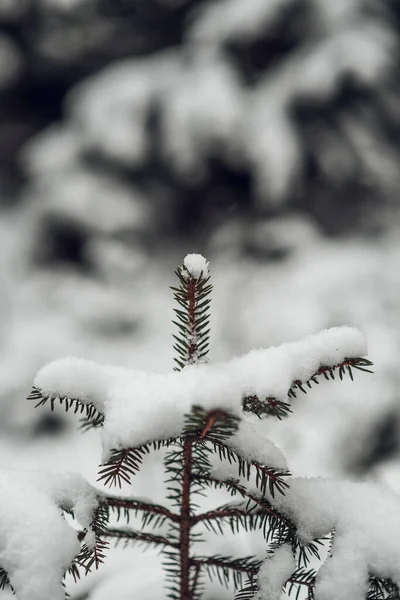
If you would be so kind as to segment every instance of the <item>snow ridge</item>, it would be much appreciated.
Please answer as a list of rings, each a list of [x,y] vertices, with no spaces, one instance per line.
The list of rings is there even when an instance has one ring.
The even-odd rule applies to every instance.
[[[335,366],[346,358],[365,356],[367,350],[365,340],[360,332],[348,327],[339,327],[323,331],[300,342],[287,343],[274,348],[254,350],[243,356],[225,363],[189,365],[179,372],[158,373],[130,370],[106,365],[101,366],[93,362],[77,358],[66,358],[48,364],[37,373],[34,384],[44,395],[55,398],[59,396],[78,399],[83,403],[91,404],[106,417],[102,431],[103,460],[107,460],[112,449],[130,448],[142,445],[150,441],[179,436],[184,428],[184,419],[194,405],[207,410],[221,409],[241,418],[243,397],[256,394],[260,399],[271,397],[287,402],[289,389],[295,380],[306,381],[322,366]],[[251,446],[246,446],[238,431],[235,440],[239,440],[244,454],[249,453],[254,461],[257,449],[250,439],[251,435],[245,436]],[[193,262],[187,262],[192,268],[204,268],[204,264],[197,259]],[[274,466],[282,465],[282,457],[275,454]],[[259,461],[264,462],[264,455]]]

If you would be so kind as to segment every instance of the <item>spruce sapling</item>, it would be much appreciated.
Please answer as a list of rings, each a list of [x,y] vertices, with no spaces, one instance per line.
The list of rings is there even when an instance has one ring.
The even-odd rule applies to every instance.
[[[49,403],[52,410],[58,405],[82,415],[82,429],[101,428],[103,462],[99,472],[99,482],[113,488],[131,483],[146,455],[154,451],[163,450],[166,491],[164,503],[157,503],[108,494],[102,495],[102,509],[94,526],[97,543],[78,557],[76,563],[89,570],[103,561],[105,548],[113,540],[157,546],[162,552],[167,596],[173,600],[199,600],[207,596],[206,578],[217,578],[224,585],[234,584],[238,599],[279,600],[283,588],[289,596],[322,600],[399,598],[397,584],[400,580],[395,550],[400,548],[400,501],[377,485],[291,477],[283,454],[263,433],[262,420],[269,417],[283,419],[289,417],[297,394],[319,383],[319,379],[352,378],[355,370],[370,372],[364,339],[358,331],[345,327],[327,330],[298,342],[264,350],[256,350],[226,363],[212,364],[208,362],[210,323],[211,283],[208,263],[201,255],[188,255],[176,271],[177,285],[172,288],[176,304],[174,346],[176,352],[174,372],[165,374],[147,373],[100,365],[80,359],[67,359],[51,363],[38,372],[30,398],[40,405]],[[198,552],[204,529],[223,536],[225,524],[235,533],[259,530],[265,538],[264,556],[237,556]],[[200,506],[201,498],[213,489],[225,490],[234,500],[205,512]],[[392,517],[392,535],[373,529],[369,507],[378,506]],[[313,565],[328,546],[330,555],[318,574]],[[128,524],[131,515],[140,516],[142,527],[136,530]]]

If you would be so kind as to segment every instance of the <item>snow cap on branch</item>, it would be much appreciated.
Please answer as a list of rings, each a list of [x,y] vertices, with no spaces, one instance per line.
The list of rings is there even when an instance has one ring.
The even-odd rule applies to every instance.
[[[63,397],[74,398],[85,404],[91,404],[106,417],[102,431],[103,459],[107,459],[112,449],[131,448],[155,440],[178,436],[182,433],[185,416],[197,405],[208,411],[219,409],[241,417],[243,398],[250,394],[255,394],[262,400],[271,397],[285,401],[294,381],[306,381],[314,375],[321,365],[332,367],[340,363],[346,358],[364,356],[367,350],[365,340],[360,332],[347,326],[323,331],[300,342],[287,343],[275,348],[255,350],[244,356],[225,363],[189,365],[179,372],[160,374],[99,365],[89,361],[70,358],[53,362],[41,369],[37,374],[34,385],[43,394],[52,398]]]
[[[188,254],[184,259],[183,264],[186,268],[190,275],[195,279],[199,279],[201,276],[206,277],[209,275],[209,262],[200,254]]]
[[[226,445],[247,461],[251,462],[255,461],[262,465],[267,465],[283,471],[288,469],[287,461],[283,454],[273,442],[265,437],[265,431],[259,422],[253,423],[247,420],[242,420],[236,432],[226,441]]]

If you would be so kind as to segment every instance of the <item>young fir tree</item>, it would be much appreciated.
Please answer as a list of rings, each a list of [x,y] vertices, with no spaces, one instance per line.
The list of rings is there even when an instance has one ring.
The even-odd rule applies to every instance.
[[[360,356],[365,353],[365,344],[360,333],[349,328],[334,328],[300,342],[254,352],[225,364],[208,365],[211,285],[207,261],[199,255],[188,255],[176,272],[178,284],[173,290],[176,303],[175,374],[152,374],[99,365],[84,360],[67,359],[50,364],[38,373],[30,399],[37,401],[37,406],[49,403],[52,409],[59,404],[83,416],[83,428],[101,427],[104,460],[98,480],[111,487],[129,484],[148,453],[164,448],[164,467],[167,492],[165,502],[159,504],[99,492],[101,503],[91,523],[97,540],[92,550],[85,546],[72,567],[76,576],[80,565],[87,571],[103,562],[107,545],[112,541],[137,542],[158,546],[162,554],[166,583],[166,596],[174,600],[199,600],[206,595],[206,579],[216,577],[224,584],[234,583],[238,599],[279,600],[283,588],[290,597],[323,600],[399,599],[400,568],[397,563],[400,549],[400,501],[377,485],[291,477],[282,454],[263,434],[256,419],[274,418],[283,419],[291,414],[290,401],[323,378],[328,380],[349,375],[353,380],[353,369],[367,371],[372,362]],[[197,552],[203,528],[223,536],[225,523],[234,532],[260,530],[266,539],[265,556],[230,556],[210,553],[206,555]],[[212,489],[225,490],[234,501],[204,512],[199,505],[200,498]],[[131,515],[141,516],[143,529],[136,531],[128,524]],[[318,573],[313,567],[321,552],[329,556]],[[371,518],[371,511],[378,511],[377,519]]]

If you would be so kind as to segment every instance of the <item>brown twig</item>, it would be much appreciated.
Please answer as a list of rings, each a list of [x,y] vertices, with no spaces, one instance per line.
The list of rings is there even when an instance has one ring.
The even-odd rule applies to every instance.
[[[193,479],[203,481],[208,481],[222,487],[224,484],[228,483],[230,488],[233,489],[244,498],[247,498],[252,501],[260,508],[260,512],[267,513],[278,520],[288,528],[292,527],[291,523],[284,518],[279,513],[275,512],[266,499],[257,496],[246,490],[246,488],[234,480],[229,480],[225,482],[209,476],[203,476],[198,474],[194,474]],[[195,517],[196,522],[204,520],[207,518],[211,518],[212,512],[216,516],[213,518],[219,518],[218,511],[210,511],[199,515]]]
[[[266,490],[266,481],[269,480],[269,489],[272,496],[274,495],[274,485],[280,493],[284,493],[284,490],[290,488],[289,484],[281,477],[291,476],[289,471],[282,471],[260,464],[255,461],[248,461],[240,456],[240,454],[233,448],[229,446],[229,440],[224,444],[217,440],[212,441],[214,447],[217,448],[221,455],[225,458],[225,453],[229,451],[234,461],[238,462],[239,470],[239,474],[249,479],[252,465],[256,470],[256,485],[258,486],[261,481],[262,483],[261,490],[264,494]]]
[[[124,540],[128,541],[130,540],[147,542],[148,543],[153,543],[157,545],[168,546],[176,548],[180,546],[179,545],[162,536],[158,536],[153,534],[130,530],[110,529],[108,528],[103,530],[98,534],[100,538],[113,538],[119,540]]]
[[[199,437],[199,439],[204,439],[214,424],[218,416],[214,413],[209,415],[206,424],[203,429]]]
[[[188,281],[187,297],[188,307],[188,333],[189,337],[188,350],[188,362],[189,364],[195,361],[197,353],[196,328],[196,316],[195,312],[196,308],[196,281],[194,278],[190,277]]]
[[[254,567],[239,563],[239,561],[231,560],[233,561],[227,561],[222,558],[220,559],[216,557],[193,557],[190,562],[192,566],[197,566],[201,567],[206,565],[229,569],[243,573],[253,576],[257,575],[260,567]]]
[[[192,517],[192,523],[196,524],[200,522],[222,518],[233,517],[244,517],[248,515],[247,511],[243,509],[233,507],[231,508],[222,509],[218,510],[218,509],[206,512]]]
[[[182,491],[181,502],[180,529],[180,540],[179,544],[180,554],[180,561],[181,579],[180,586],[181,600],[190,600],[191,596],[190,583],[190,535],[191,525],[190,502],[190,490],[192,466],[192,456],[193,444],[191,440],[184,443],[183,456]]]
[[[175,522],[179,522],[180,518],[178,514],[174,513],[166,508],[162,506],[144,502],[136,500],[117,497],[107,497],[106,500],[108,505],[112,507],[119,508],[124,508],[129,510],[140,511],[146,511],[153,514],[162,515],[166,517]]]

